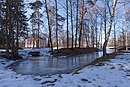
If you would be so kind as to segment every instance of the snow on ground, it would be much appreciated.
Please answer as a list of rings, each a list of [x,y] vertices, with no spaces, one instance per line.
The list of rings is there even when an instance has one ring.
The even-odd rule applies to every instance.
[[[26,58],[30,58],[32,56],[27,53],[32,52],[36,51],[40,52],[40,55],[43,56],[43,55],[46,56],[50,55],[49,52],[51,49],[49,48],[43,48],[39,49],[27,49],[19,50],[19,54],[25,59]]]
[[[119,50],[122,52],[130,53],[130,50]]]
[[[12,63],[15,61],[12,61],[6,60],[1,57],[0,58],[0,87],[41,87],[41,85],[34,80],[33,80],[32,76],[27,75],[29,76],[17,74],[13,71],[10,69],[8,69],[5,67]]]
[[[83,69],[79,71],[79,73],[64,74],[58,75],[60,74],[54,75],[42,76],[24,75],[18,74],[13,71],[10,69],[6,69],[5,67],[14,61],[10,61],[0,58],[0,87],[130,87],[130,54],[125,54],[123,55],[119,55],[114,58],[102,63],[97,64],[94,66],[90,66]]]
[[[34,49],[29,48],[27,49],[20,50],[18,51],[19,53],[23,58],[24,59],[32,57],[32,56],[27,53],[36,51],[40,52],[40,56],[44,56],[42,55],[46,56],[50,56],[49,50],[50,51],[52,50],[50,48],[46,48]],[[0,49],[0,56],[1,54],[1,53],[7,51],[3,49],[4,50]]]

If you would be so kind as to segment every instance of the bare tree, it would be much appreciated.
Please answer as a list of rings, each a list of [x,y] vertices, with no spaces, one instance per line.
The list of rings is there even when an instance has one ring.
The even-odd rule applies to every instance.
[[[81,10],[80,15],[80,25],[79,38],[79,49],[81,45],[82,32],[83,26],[84,17],[85,11],[84,4],[84,0],[82,0]]]
[[[116,24],[114,20],[114,49],[116,53]]]
[[[110,21],[108,27],[108,32],[106,33],[106,37],[105,41],[103,45],[103,56],[106,56],[106,47],[108,43],[111,31],[113,21],[115,12],[116,4],[117,4],[117,0],[113,0],[113,4],[111,13],[110,17]]]
[[[66,30],[67,34],[67,48],[69,48],[69,35],[68,24],[69,24],[68,19],[68,0],[66,0],[66,13],[67,23],[66,21],[67,25],[67,32]]]
[[[57,17],[57,13],[58,15],[57,10],[58,10],[57,5],[57,0],[55,0],[56,13],[56,20],[55,18],[56,22],[56,37],[57,49],[58,51],[58,45],[59,47],[58,42],[58,24],[57,19],[58,21]]]
[[[47,5],[47,1],[45,0],[45,5],[47,16],[48,22],[49,34],[49,45],[51,46],[51,50],[53,54],[53,48],[52,39],[51,30],[52,32],[51,22],[51,18],[49,16],[49,10]]]
[[[71,28],[72,36],[71,34],[72,40],[72,49],[73,47],[73,43],[74,45],[73,41],[74,41],[73,28],[73,12],[72,8],[73,4],[72,5],[72,0],[70,0],[70,4],[71,14]]]
[[[79,14],[78,16],[79,10],[78,11],[79,7],[79,4],[78,6],[79,0],[77,0],[76,11],[76,28],[75,41],[75,49],[77,46],[77,40],[78,28],[78,18]]]

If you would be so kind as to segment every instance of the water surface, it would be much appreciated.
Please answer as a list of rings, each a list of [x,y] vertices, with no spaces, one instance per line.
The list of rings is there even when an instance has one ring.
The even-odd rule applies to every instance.
[[[32,75],[41,75],[54,74],[65,73],[70,72],[70,71],[82,66],[88,64],[98,58],[102,56],[102,52],[94,52],[92,53],[79,55],[68,57],[62,56],[64,57],[55,57],[47,56],[37,57],[21,61],[17,63],[17,66],[14,66],[13,69],[15,71],[18,73],[29,75],[31,74]]]

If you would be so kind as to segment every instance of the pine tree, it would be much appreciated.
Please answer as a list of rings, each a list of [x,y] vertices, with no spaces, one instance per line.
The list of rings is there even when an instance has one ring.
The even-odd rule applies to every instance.
[[[28,27],[27,21],[27,17],[25,16],[24,5],[23,0],[5,0],[2,4],[1,6],[3,7],[0,11],[2,14],[1,16],[2,20],[0,24],[1,24],[1,30],[3,35],[5,35],[5,44],[4,42],[6,49],[6,57],[10,58],[8,57],[10,57],[9,50],[10,48],[13,57],[18,58],[18,54],[19,42],[19,38],[21,37],[25,37],[27,33],[26,33],[28,30],[27,25]]]
[[[40,33],[40,22],[42,21],[40,20],[41,14],[39,10],[40,10],[40,8],[42,7],[43,4],[41,3],[41,1],[37,0],[36,2],[30,3],[31,9],[33,9],[35,11],[32,13],[32,16],[31,16],[32,17],[32,23],[35,23],[37,25],[37,32],[36,31],[37,41],[36,41],[36,47],[39,48],[39,33]],[[34,31],[34,30],[33,31]],[[34,33],[34,32],[33,33]]]

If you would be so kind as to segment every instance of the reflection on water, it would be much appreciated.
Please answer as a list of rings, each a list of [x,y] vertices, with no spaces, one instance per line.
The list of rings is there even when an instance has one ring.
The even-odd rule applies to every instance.
[[[18,73],[25,74],[42,75],[53,74],[61,73],[65,73],[69,72],[69,71],[79,67],[87,64],[91,62],[97,58],[101,57],[102,56],[102,52],[96,52],[92,53],[86,54],[76,56],[66,57],[56,57],[44,56],[30,59],[19,62],[18,62],[17,66],[14,66],[13,69],[15,71]]]

